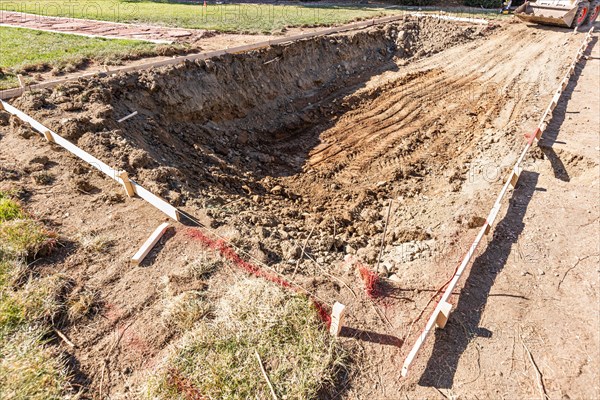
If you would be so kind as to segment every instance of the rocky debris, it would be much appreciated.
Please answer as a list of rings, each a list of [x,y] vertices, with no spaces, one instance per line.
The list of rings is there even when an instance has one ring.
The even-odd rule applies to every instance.
[[[11,115],[9,120],[9,124],[12,130],[16,132],[20,136],[26,139],[30,139],[31,138],[39,135],[30,125],[21,121],[20,119],[13,115]]]

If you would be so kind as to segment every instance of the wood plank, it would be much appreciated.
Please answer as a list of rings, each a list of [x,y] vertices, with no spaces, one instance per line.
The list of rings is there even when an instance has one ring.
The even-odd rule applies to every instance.
[[[131,179],[131,183],[137,195],[145,200],[174,220],[179,222],[180,218],[179,211],[174,207],[164,200],[150,192]]]
[[[339,334],[343,326],[344,314],[346,306],[336,301],[332,308],[331,319],[330,330],[330,334],[337,337]]]
[[[139,265],[162,237],[169,228],[170,224],[166,222],[160,225],[145,242],[138,251],[132,258],[132,262]]]

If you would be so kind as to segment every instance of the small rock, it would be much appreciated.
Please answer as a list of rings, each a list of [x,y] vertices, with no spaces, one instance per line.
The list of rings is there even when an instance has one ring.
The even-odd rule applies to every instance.
[[[270,194],[271,193],[275,195],[281,195],[283,194],[283,190],[282,186],[278,185],[276,185],[270,190]]]
[[[238,135],[237,139],[237,143],[241,145],[244,145],[248,143],[249,137],[247,133],[246,132],[242,132]]]
[[[471,216],[469,219],[467,224],[468,228],[476,228],[481,227],[486,223],[486,219],[482,217],[476,216]]]

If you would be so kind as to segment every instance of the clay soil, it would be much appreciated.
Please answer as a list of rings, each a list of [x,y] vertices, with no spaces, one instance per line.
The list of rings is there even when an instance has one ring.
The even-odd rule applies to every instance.
[[[406,379],[400,377],[401,365],[434,306],[428,302],[449,278],[477,232],[524,143],[523,133],[532,132],[582,40],[583,34],[514,22],[480,26],[408,18],[403,22],[161,69],[74,82],[13,100],[14,105],[112,166],[126,170],[138,182],[197,218],[208,235],[218,234],[235,244],[243,257],[303,288],[324,304],[344,303],[349,311],[340,340],[352,358],[349,369],[322,397],[346,399],[459,398],[540,398],[537,367],[548,398],[598,398],[600,362],[598,298],[599,256],[599,62],[596,36],[558,106],[544,139],[532,149],[517,187],[452,299],[454,308],[446,328],[431,335]],[[17,188],[26,206],[61,235],[63,246],[52,258],[38,261],[34,268],[40,275],[66,271],[81,288],[99,292],[99,311],[81,322],[60,327],[78,346],[73,349],[57,341],[71,361],[76,380],[89,398],[137,398],[144,381],[179,336],[160,323],[165,299],[188,290],[207,288],[217,298],[223,286],[242,278],[245,272],[226,266],[209,280],[187,279],[184,273],[194,262],[218,256],[189,235],[189,227],[178,223],[140,267],[128,260],[165,216],[139,199],[125,199],[116,184],[94,172],[61,149],[49,145],[16,120],[0,112],[0,188]],[[374,300],[366,294],[357,266],[365,266],[380,276]],[[87,235],[109,237],[111,245],[99,253],[86,250],[79,239]],[[55,178],[50,185],[41,185],[31,178],[43,170]],[[138,115],[120,124],[116,121],[135,110]]]

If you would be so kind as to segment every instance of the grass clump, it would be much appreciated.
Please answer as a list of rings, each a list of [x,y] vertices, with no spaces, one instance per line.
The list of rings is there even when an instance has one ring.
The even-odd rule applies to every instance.
[[[75,322],[84,318],[89,315],[98,307],[99,297],[98,292],[89,289],[85,289],[70,295],[66,302],[67,312],[67,316],[70,322]]]
[[[7,197],[3,197],[0,194],[0,223],[11,220],[24,218],[24,215],[20,205],[15,201]]]
[[[7,193],[0,192],[0,294],[0,399],[62,399],[70,389],[68,376],[63,359],[47,346],[44,339],[50,322],[56,317],[62,308],[61,299],[67,280],[62,274],[40,279],[31,279],[22,287],[15,287],[15,282],[21,281],[27,270],[26,257],[32,257],[44,250],[49,250],[54,239],[40,223],[32,220],[17,202],[13,201]]]
[[[22,258],[35,257],[39,255],[44,255],[50,252],[56,243],[55,236],[46,230],[42,224],[31,219],[30,218],[9,220],[0,224],[0,252],[14,258]]]
[[[155,399],[183,399],[195,396],[224,399],[270,398],[270,391],[262,376],[255,352],[259,354],[278,397],[288,399],[315,399],[321,389],[333,383],[336,372],[343,364],[343,357],[339,346],[326,332],[311,302],[305,297],[290,293],[270,283],[256,279],[248,279],[232,287],[219,302],[214,320],[198,323],[195,328],[184,336],[148,387],[148,397]]]
[[[23,399],[33,400],[60,399],[64,398],[64,393],[69,389],[68,380],[68,373],[60,357],[55,354],[50,347],[46,346],[44,340],[45,332],[38,328],[31,329],[25,328],[19,330],[8,339],[4,341],[0,347],[0,399]]]
[[[208,277],[213,273],[219,269],[224,265],[223,261],[219,259],[215,259],[209,256],[205,255],[190,263],[187,267],[187,274],[192,278],[200,279],[204,279]]]
[[[210,305],[201,292],[195,291],[187,291],[167,301],[163,314],[163,320],[166,326],[175,329],[180,332],[189,330],[193,328],[196,322],[208,316],[211,311]]]

